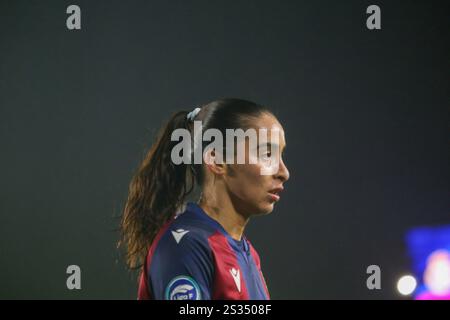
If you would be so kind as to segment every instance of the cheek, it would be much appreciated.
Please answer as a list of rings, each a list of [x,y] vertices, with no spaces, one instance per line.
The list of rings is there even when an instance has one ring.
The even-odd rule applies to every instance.
[[[254,164],[247,164],[243,165],[235,165],[235,173],[236,173],[233,185],[234,185],[234,191],[239,193],[241,197],[254,197],[266,190],[266,180],[268,176],[261,175],[261,166]]]

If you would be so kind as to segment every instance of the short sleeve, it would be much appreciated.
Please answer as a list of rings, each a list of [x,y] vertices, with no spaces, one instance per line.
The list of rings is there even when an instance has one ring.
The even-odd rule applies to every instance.
[[[158,300],[210,300],[212,295],[213,268],[212,257],[208,242],[193,231],[180,229],[176,230],[170,230],[163,236],[156,249],[149,268],[148,273],[149,277],[148,281],[154,298]]]

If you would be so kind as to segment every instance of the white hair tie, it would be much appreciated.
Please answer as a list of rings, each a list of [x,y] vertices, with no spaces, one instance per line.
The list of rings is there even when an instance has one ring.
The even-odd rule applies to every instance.
[[[191,121],[193,121],[193,120],[197,115],[200,111],[202,109],[198,107],[196,108],[192,111],[187,114],[187,119]]]

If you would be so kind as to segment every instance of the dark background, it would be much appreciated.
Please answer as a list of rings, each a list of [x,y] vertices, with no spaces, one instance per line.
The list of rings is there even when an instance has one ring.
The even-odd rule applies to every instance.
[[[192,108],[220,97],[239,97],[270,106],[285,127],[287,143],[286,161],[291,174],[283,198],[271,215],[252,220],[246,232],[259,253],[273,299],[338,298],[399,298],[394,287],[398,277],[411,269],[404,241],[405,232],[414,226],[446,224],[450,223],[449,76],[449,18],[443,1],[255,1],[0,1],[0,298],[136,298],[136,277],[127,271],[116,248],[118,219],[126,197],[130,177],[159,127],[173,111]],[[373,263],[382,267],[382,290],[372,292],[366,288],[366,268]],[[66,7],[72,3],[81,6],[82,30],[70,32],[66,27]],[[78,264],[82,271],[82,291],[66,289],[66,266]],[[366,27],[366,8],[373,3],[381,7],[382,30],[369,31]]]

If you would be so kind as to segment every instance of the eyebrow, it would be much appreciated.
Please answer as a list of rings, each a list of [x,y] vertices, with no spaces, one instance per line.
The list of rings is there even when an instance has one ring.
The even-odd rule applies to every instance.
[[[271,146],[279,147],[279,144],[268,142],[264,143],[262,143],[258,145],[258,149],[259,148],[262,146],[268,146],[273,147]],[[287,145],[285,144],[281,152],[285,152]]]

